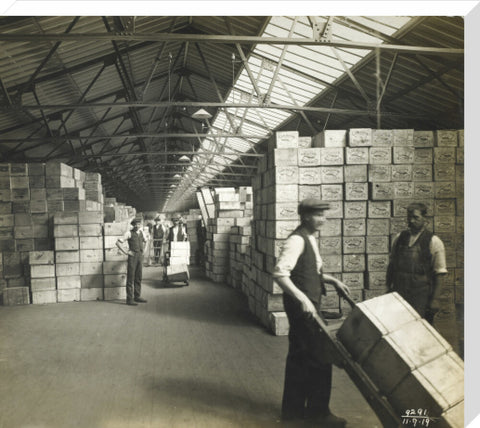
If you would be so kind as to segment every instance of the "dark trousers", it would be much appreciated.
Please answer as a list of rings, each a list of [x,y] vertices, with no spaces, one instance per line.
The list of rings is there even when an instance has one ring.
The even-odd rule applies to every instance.
[[[127,273],[127,277],[126,290],[127,300],[130,301],[141,296],[142,267],[143,263],[143,254],[138,252],[128,256]]]
[[[332,365],[325,352],[325,338],[313,317],[305,314],[298,301],[284,293],[283,300],[290,327],[289,334],[289,349],[286,364],[284,388],[282,404],[282,418],[286,420],[315,418],[329,413],[329,407],[332,379]]]

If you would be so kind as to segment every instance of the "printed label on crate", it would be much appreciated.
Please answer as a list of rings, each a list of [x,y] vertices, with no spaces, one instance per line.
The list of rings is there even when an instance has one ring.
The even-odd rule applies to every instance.
[[[412,179],[415,181],[432,181],[432,165],[420,164],[422,165],[414,165],[412,168]]]
[[[299,148],[311,148],[312,146],[312,137],[307,136],[303,136],[298,138],[298,144]]]
[[[372,129],[368,128],[354,128],[349,130],[349,146],[351,147],[372,146]]]
[[[368,147],[347,147],[345,152],[346,156],[346,164],[369,164],[369,154]]]
[[[343,185],[339,184],[324,184],[326,185],[321,185],[321,189],[322,199],[326,201],[343,200]],[[355,183],[350,183],[353,184],[357,184]]]
[[[412,182],[397,182],[393,183],[393,195],[395,199],[410,199],[414,197],[414,183]]]
[[[424,198],[429,199],[434,197],[434,183],[432,182],[415,182],[414,185],[414,197],[417,198],[423,199]]]
[[[298,173],[298,183],[301,184],[313,185],[317,185],[321,184],[321,171],[320,167],[302,167],[304,168],[299,168]]]
[[[391,201],[368,201],[368,217],[373,218],[390,218],[391,214]]]
[[[456,178],[456,174],[455,165],[453,164],[446,164],[438,163],[434,165],[434,180],[437,181],[454,181]]]
[[[298,166],[320,166],[320,148],[299,148],[298,151]]]
[[[348,273],[343,273],[342,276],[342,282],[343,282],[351,289],[362,289],[364,286],[364,274],[361,272],[352,272]]]
[[[390,231],[390,219],[385,218],[381,218],[379,219],[367,219],[367,235],[389,235]]]
[[[320,167],[321,181],[323,183],[342,183],[343,181],[343,167],[339,166],[323,166],[325,167]]]
[[[331,148],[320,148],[320,159],[321,165],[344,165],[344,148],[337,148],[333,147]]]
[[[455,216],[435,216],[434,219],[434,232],[439,233],[445,233],[455,231],[456,227],[456,223]]]
[[[393,132],[393,145],[396,146],[412,146],[413,144],[414,130],[412,129],[394,129]]]
[[[391,147],[372,147],[370,148],[369,149],[369,160],[370,164],[390,164],[392,161]]]
[[[298,141],[299,135],[298,131],[277,131],[275,135],[276,143],[276,147],[279,148],[298,148]]]
[[[361,236],[345,236],[343,239],[343,253],[346,254],[364,253],[365,251],[365,237]]]
[[[412,178],[412,169],[413,171],[412,165],[392,165],[391,172],[392,181],[410,181]]]
[[[321,189],[320,185],[300,185],[298,188],[299,195],[299,199],[300,201],[308,198],[312,198],[321,199]]]
[[[434,162],[437,163],[455,163],[456,155],[456,148],[454,147],[436,147],[432,150],[434,151],[433,157],[434,155]]]
[[[345,198],[347,201],[352,200],[368,200],[368,183],[345,183]]]
[[[354,202],[346,201],[344,204],[344,212],[345,218],[365,218],[367,214],[367,205],[366,201],[362,201]]]
[[[343,266],[344,272],[363,272],[365,269],[365,258],[363,254],[348,254],[343,256]]]
[[[367,182],[368,180],[367,169],[367,165],[344,165],[344,178],[345,182]]]
[[[457,138],[458,132],[457,130],[437,130],[436,133],[436,140],[437,146],[441,147],[442,146],[451,146],[456,147],[458,144]]]
[[[413,138],[413,143],[415,147],[433,147],[434,143],[434,135],[433,131],[414,131]]]
[[[368,254],[367,257],[367,264],[368,270],[369,272],[376,271],[382,272],[383,276],[385,277],[387,269],[389,262],[389,254]]]
[[[431,148],[415,148],[414,153],[414,164],[432,164],[433,162],[433,149]]]
[[[389,237],[387,236],[367,236],[366,243],[366,252],[369,253],[387,253],[389,250]]]
[[[322,257],[325,255],[342,254],[342,239],[339,237],[321,237],[319,241],[320,252],[322,255]]]
[[[455,199],[438,199],[434,201],[434,215],[439,216],[454,216],[456,211],[456,203]]]
[[[373,200],[389,200],[393,198],[393,187],[392,183],[371,183],[372,197]]]
[[[364,236],[366,233],[366,227],[365,218],[354,218],[350,219],[343,219],[343,232],[345,236]]]
[[[456,187],[455,182],[436,182],[438,183],[434,183],[435,197],[436,198],[455,198],[456,194]]]
[[[391,165],[368,165],[368,180],[371,182],[391,182]]]
[[[393,130],[382,130],[376,129],[374,130],[373,131],[373,138],[372,145],[375,146],[385,146],[389,147],[392,146],[393,140]]]
[[[406,147],[396,146],[398,147],[393,147],[393,163],[396,164],[409,164],[413,163],[414,155],[414,148],[412,147]]]
[[[386,291],[386,277],[384,272],[369,272],[367,273],[368,283],[368,289],[381,289]]]

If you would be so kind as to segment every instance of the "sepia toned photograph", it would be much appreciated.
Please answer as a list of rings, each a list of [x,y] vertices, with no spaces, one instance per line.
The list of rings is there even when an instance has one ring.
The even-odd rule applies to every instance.
[[[162,16],[158,1],[151,13],[143,5],[138,13],[109,4],[109,12],[67,13],[50,5],[43,14],[32,1],[32,11],[16,13],[14,0],[0,17],[0,428],[235,428],[314,427],[389,428],[402,427],[463,428],[479,413],[473,408],[466,414],[465,265],[465,166],[469,161],[465,147],[466,14],[475,6],[458,13],[444,12],[440,2],[430,2],[430,12],[358,13],[356,8],[326,15],[317,4],[310,14],[275,14],[275,7],[245,1],[240,13],[185,7],[175,14]]]

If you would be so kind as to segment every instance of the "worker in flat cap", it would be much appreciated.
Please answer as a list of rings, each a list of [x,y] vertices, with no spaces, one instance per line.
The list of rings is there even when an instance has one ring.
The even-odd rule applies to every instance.
[[[146,241],[141,225],[142,221],[135,217],[130,223],[132,228],[125,233],[125,235],[117,240],[116,245],[124,254],[128,256],[126,292],[126,305],[135,306],[139,303],[146,303],[147,301],[141,297],[141,289],[143,258],[143,254]],[[128,244],[128,252],[123,247],[125,240]]]
[[[332,381],[332,356],[331,349],[315,318],[323,318],[320,308],[322,294],[325,294],[325,283],[333,285],[339,294],[350,294],[347,286],[332,276],[322,272],[322,261],[317,242],[317,235],[325,221],[325,211],[329,209],[329,203],[318,199],[305,199],[299,203],[298,210],[301,223],[284,242],[282,250],[274,270],[273,277],[282,289],[284,306],[289,322],[289,349],[286,363],[284,389],[282,403],[282,419],[286,421],[313,423],[323,427],[343,427],[346,423],[345,419],[336,416],[330,411],[329,404]]]
[[[173,224],[169,231],[169,235],[168,240],[169,242],[176,241],[187,241],[188,239],[187,233],[185,227],[183,223],[183,219],[178,215],[176,215],[172,217],[172,222]]]
[[[167,238],[167,234],[166,227],[164,224],[163,220],[159,215],[155,219],[155,223],[153,227],[153,237],[155,264],[163,264],[164,255],[165,249],[165,245]]]

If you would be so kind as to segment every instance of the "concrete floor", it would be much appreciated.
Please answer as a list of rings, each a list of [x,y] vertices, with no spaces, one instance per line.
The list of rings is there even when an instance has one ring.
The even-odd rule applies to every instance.
[[[273,427],[286,426],[279,421],[287,338],[273,336],[260,326],[249,312],[244,296],[238,291],[205,279],[193,268],[191,286],[164,288],[161,282],[161,269],[156,267],[144,268],[143,295],[149,302],[132,308],[121,302],[80,302],[0,308],[0,428],[158,428]],[[345,373],[335,367],[331,407],[334,412],[347,418],[349,427],[373,428],[382,426],[373,412]]]

